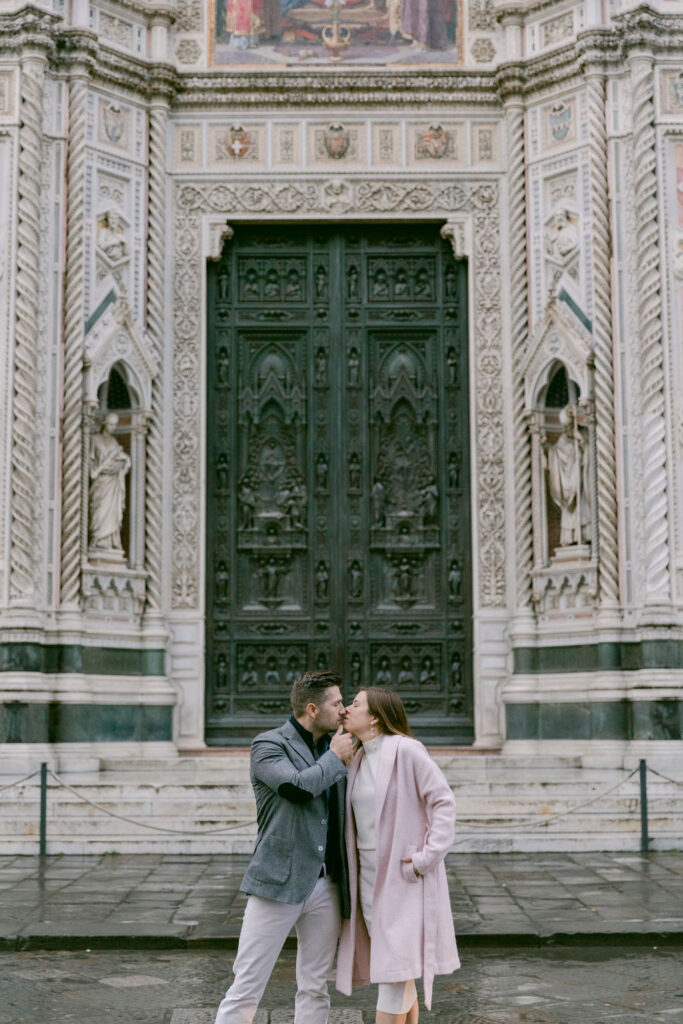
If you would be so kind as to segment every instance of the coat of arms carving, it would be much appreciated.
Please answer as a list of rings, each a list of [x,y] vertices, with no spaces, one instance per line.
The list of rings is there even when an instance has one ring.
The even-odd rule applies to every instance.
[[[439,124],[433,124],[423,130],[417,129],[415,153],[417,158],[441,159],[447,156],[454,156],[454,139],[452,133]]]
[[[331,124],[323,133],[323,142],[325,150],[328,156],[333,159],[342,159],[347,155],[351,142],[351,133],[341,124]]]
[[[562,142],[566,140],[572,126],[572,111],[571,107],[564,103],[554,104],[550,112],[549,118],[552,137],[557,142]]]
[[[216,159],[243,159],[246,157],[253,158],[257,156],[256,141],[244,127],[239,126],[232,126],[216,137]]]
[[[125,144],[125,133],[127,121],[127,114],[118,103],[111,103],[104,106],[103,113],[103,128],[106,139],[111,143],[115,145]]]

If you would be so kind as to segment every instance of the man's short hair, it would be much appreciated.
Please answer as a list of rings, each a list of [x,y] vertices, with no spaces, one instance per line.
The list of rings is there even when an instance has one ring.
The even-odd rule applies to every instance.
[[[336,671],[326,670],[320,670],[306,671],[298,676],[293,683],[290,696],[291,705],[295,717],[299,717],[304,714],[309,703],[319,706],[324,703],[326,690],[335,686],[341,687],[341,677]]]

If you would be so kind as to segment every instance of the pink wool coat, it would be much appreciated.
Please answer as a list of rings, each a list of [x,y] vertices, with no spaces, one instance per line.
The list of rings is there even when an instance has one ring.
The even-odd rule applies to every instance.
[[[346,838],[350,878],[351,918],[343,922],[338,955],[336,988],[350,996],[353,986],[423,978],[426,1009],[430,1009],[434,975],[452,973],[459,965],[444,859],[454,841],[455,799],[445,778],[420,742],[404,736],[386,735],[382,742],[377,766],[375,822],[376,826],[377,870],[373,900],[372,929],[374,938],[371,944],[359,902],[359,875],[355,825],[351,802],[354,783],[364,751],[360,750],[350,767],[347,785]],[[408,855],[413,857],[413,864],[401,863]],[[416,877],[414,865],[423,877]]]

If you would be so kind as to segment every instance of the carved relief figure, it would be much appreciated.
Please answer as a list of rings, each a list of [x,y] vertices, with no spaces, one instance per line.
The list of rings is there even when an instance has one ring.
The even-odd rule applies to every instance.
[[[224,603],[228,601],[229,597],[229,573],[225,561],[220,561],[215,574],[215,584],[216,598],[219,603]]]
[[[275,269],[270,269],[266,275],[264,291],[265,298],[280,298],[280,284],[277,272]]]
[[[255,269],[251,268],[247,270],[242,287],[241,297],[243,300],[258,299],[260,296],[258,276]]]
[[[264,676],[265,685],[271,687],[278,687],[280,683],[280,674],[277,665],[277,660],[273,654],[267,658],[265,677]]]
[[[322,452],[317,457],[315,466],[316,482],[318,490],[325,491],[328,485],[328,462],[326,457]]]
[[[222,653],[218,655],[216,666],[216,687],[220,689],[225,689],[228,685],[228,668],[226,655]]]
[[[263,594],[266,599],[271,599],[277,596],[281,574],[281,569],[278,565],[274,556],[270,556],[265,562],[262,567]]]
[[[359,290],[358,286],[359,280],[359,275],[357,267],[355,265],[351,265],[348,270],[347,275],[347,295],[350,300],[357,300],[359,297]]]
[[[286,281],[285,290],[286,299],[294,300],[298,300],[302,298],[302,287],[300,275],[296,269],[292,268],[288,273]]]
[[[327,293],[327,275],[324,267],[321,265],[316,268],[314,283],[315,283],[316,298],[319,300],[325,300]]]
[[[223,346],[220,349],[218,353],[216,368],[217,376],[217,381],[219,385],[223,386],[229,383],[229,360],[227,348]]]
[[[226,453],[222,453],[218,456],[216,469],[217,485],[218,492],[223,493],[229,490],[229,468],[228,457]]]
[[[325,387],[327,384],[327,355],[324,348],[321,347],[317,349],[315,356],[315,385],[319,387]]]
[[[291,686],[300,673],[300,664],[297,655],[292,655],[288,660],[287,666],[286,679],[287,684]]]
[[[420,494],[420,504],[423,509],[424,519],[426,523],[431,524],[435,523],[437,519],[438,497],[438,486],[437,488],[435,477],[431,476],[427,482],[422,488]]]
[[[349,486],[350,490],[359,490],[361,481],[361,467],[360,460],[356,452],[351,454],[349,461]]]
[[[389,297],[389,284],[386,271],[380,267],[376,271],[371,285],[372,297],[376,299],[384,299]]]
[[[461,586],[462,574],[458,563],[455,559],[450,563],[448,575],[449,594],[452,599],[459,599],[461,596]]]
[[[351,682],[354,688],[360,686],[361,682],[361,674],[362,668],[360,655],[356,652],[354,652],[351,658]]]
[[[98,229],[96,241],[97,247],[107,258],[112,263],[116,263],[127,257],[127,248],[124,236],[124,228],[119,214],[114,208],[106,212]]]
[[[398,678],[398,685],[408,687],[414,685],[415,680],[410,657],[406,656],[403,656],[400,663]]]
[[[566,264],[578,249],[579,243],[579,234],[575,216],[567,208],[560,208],[554,212],[546,228],[545,243],[547,253],[554,261],[562,265]]]
[[[378,478],[375,478],[371,492],[371,515],[373,525],[382,525],[385,517],[385,507],[386,495],[384,486]]]
[[[389,658],[384,654],[380,659],[376,680],[376,685],[392,685],[393,681],[393,677],[390,665]]]
[[[358,350],[356,347],[352,347],[349,354],[348,361],[348,384],[352,387],[356,387],[359,385],[360,369],[360,355]]]
[[[448,477],[449,487],[453,489],[459,488],[460,484],[460,459],[458,454],[454,452],[451,452],[448,458]]]
[[[256,498],[249,479],[245,478],[242,482],[239,489],[239,497],[241,520],[241,526],[245,529],[251,529],[254,525],[254,516],[256,504]]]
[[[357,600],[361,598],[363,593],[363,573],[361,565],[359,561],[354,559],[351,563],[348,570],[349,580],[349,592],[352,599]]]
[[[451,386],[457,384],[458,378],[458,362],[456,350],[453,346],[449,346],[446,356],[448,378],[448,382]]]
[[[426,655],[422,662],[419,680],[420,687],[433,687],[436,683],[436,673],[434,665],[434,661],[431,655]]]
[[[451,658],[450,673],[451,688],[456,691],[461,689],[461,664],[459,652],[454,651]]]
[[[259,682],[256,667],[256,661],[254,657],[250,655],[245,660],[245,668],[241,678],[241,686],[245,689],[249,689],[257,687]]]
[[[321,560],[316,567],[315,580],[315,585],[316,595],[319,600],[326,600],[328,596],[329,571],[325,562]]]
[[[590,541],[590,489],[586,442],[578,426],[576,405],[567,405],[560,412],[559,417],[563,432],[555,443],[547,446],[546,453],[549,491],[552,499],[561,510],[560,531],[560,542],[563,547]]]
[[[125,500],[125,478],[131,466],[130,458],[113,435],[119,418],[115,413],[109,413],[105,418],[100,433],[94,436],[91,443],[90,462],[90,547],[98,550],[122,551],[120,530],[122,524]]]

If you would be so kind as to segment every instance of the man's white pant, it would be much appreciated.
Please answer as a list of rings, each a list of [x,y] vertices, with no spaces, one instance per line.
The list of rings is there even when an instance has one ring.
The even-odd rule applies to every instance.
[[[328,877],[318,880],[312,893],[305,902],[293,905],[253,896],[249,897],[245,911],[236,959],[233,966],[235,979],[218,1009],[215,1024],[251,1024],[273,969],[291,928],[296,927],[298,946],[296,965],[297,992],[295,1002],[295,1024],[327,1024],[330,1004],[327,986],[327,979],[334,960],[341,924],[338,888]]]

